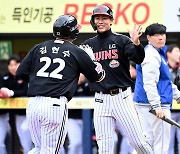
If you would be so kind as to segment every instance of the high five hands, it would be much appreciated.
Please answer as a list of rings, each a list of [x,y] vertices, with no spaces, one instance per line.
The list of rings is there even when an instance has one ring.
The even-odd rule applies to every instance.
[[[142,25],[137,25],[135,22],[134,26],[135,27],[131,30],[128,29],[129,34],[131,39],[135,45],[139,45],[140,43],[139,37],[142,35]]]

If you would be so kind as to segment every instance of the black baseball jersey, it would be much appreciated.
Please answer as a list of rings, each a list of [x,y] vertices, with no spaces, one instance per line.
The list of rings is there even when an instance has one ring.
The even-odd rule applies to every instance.
[[[28,83],[23,80],[23,79],[16,76],[14,76],[8,72],[7,73],[3,73],[0,77],[0,88],[5,87],[9,89],[14,91],[14,96],[11,97],[21,97],[25,96],[23,97],[27,96]]]
[[[8,72],[1,74],[0,77],[0,88],[5,87],[9,89],[14,91],[14,96],[12,96],[13,98],[16,97],[25,97],[27,96],[28,84],[28,83],[23,80],[23,79],[16,76],[14,76]],[[25,115],[26,111],[21,109],[19,110],[14,111],[18,114]],[[11,110],[2,109],[4,110],[0,110],[0,114],[3,114],[8,112]]]
[[[40,44],[35,45],[28,53],[21,63],[17,71],[17,75],[18,75],[29,81],[28,96],[42,96],[53,97],[57,98],[60,96],[66,96],[69,101],[72,98],[76,90],[79,77],[79,74],[82,73],[92,82],[98,81],[101,77],[101,74],[98,74],[95,70],[96,66],[90,58],[86,53],[86,52],[79,48],[73,44],[67,41],[54,40],[50,40],[44,42]]]
[[[115,88],[130,87],[132,83],[129,70],[129,60],[133,61],[138,64],[140,64],[143,60],[145,56],[144,49],[142,45],[141,44],[137,46],[133,44],[129,37],[126,36],[121,34],[114,33],[110,30],[104,33],[99,33],[94,37],[86,40],[83,44],[88,44],[93,50],[95,57],[96,60],[101,63],[106,73],[106,77],[105,78],[102,82],[98,83],[94,83],[90,84],[90,87],[91,91],[105,91],[110,90]]]

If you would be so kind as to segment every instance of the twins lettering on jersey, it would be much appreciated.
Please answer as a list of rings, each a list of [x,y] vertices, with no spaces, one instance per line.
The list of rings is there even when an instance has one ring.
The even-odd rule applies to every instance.
[[[110,46],[109,44],[109,50],[100,51],[95,53],[95,57],[96,61],[104,60],[108,59],[112,59],[109,64],[109,65],[111,68],[115,68],[119,66],[119,62],[116,60],[114,59],[118,59],[118,49],[117,51],[116,46],[115,44],[111,44]]]
[[[95,53],[95,59],[98,61],[108,59],[118,59],[118,50],[116,49],[116,45],[114,44],[110,44],[109,46],[109,50],[100,51]]]
[[[98,61],[108,59],[118,59],[118,53],[117,55],[118,50],[116,49],[111,49],[113,50],[108,50],[97,52],[95,53],[95,57],[96,61]]]

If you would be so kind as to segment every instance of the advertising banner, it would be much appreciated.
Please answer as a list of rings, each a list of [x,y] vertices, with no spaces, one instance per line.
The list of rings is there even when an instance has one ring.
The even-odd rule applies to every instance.
[[[94,107],[94,97],[73,97],[70,101],[69,103],[68,101],[68,108],[71,109],[93,109]],[[0,97],[0,109],[25,109],[28,101],[28,98],[13,98],[1,99]],[[180,110],[180,105],[174,100],[173,102],[172,109],[175,110]]]
[[[170,32],[180,32],[180,1],[178,0],[173,0],[172,2],[168,0],[164,0],[163,13],[163,17],[164,21],[163,19],[164,22],[163,22],[166,27],[167,27],[167,31]]]
[[[70,1],[64,0],[9,0],[0,0],[0,33],[52,33],[53,24],[55,20],[59,15],[66,14],[72,14],[77,18],[79,23],[82,27],[81,32],[87,33],[94,32],[89,22],[93,11],[94,7],[100,4],[105,4],[112,8],[114,18],[113,31],[118,32],[127,32],[127,29],[132,28],[134,23],[142,24],[144,29],[150,24],[155,23],[165,23],[170,31],[180,31],[180,26],[175,26],[180,23],[178,17],[179,0],[172,0],[176,2],[175,4],[167,0],[163,1],[164,0],[153,1],[155,0],[107,0],[89,0],[91,1],[83,0],[72,0]],[[170,6],[172,10],[169,12],[166,8]],[[173,21],[170,23],[166,22],[169,20]],[[172,24],[176,22],[176,25]],[[176,5],[174,9],[172,8]]]

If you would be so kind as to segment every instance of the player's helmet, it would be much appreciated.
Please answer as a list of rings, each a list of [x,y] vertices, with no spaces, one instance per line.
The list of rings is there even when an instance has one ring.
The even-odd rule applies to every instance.
[[[63,15],[59,16],[57,20],[54,22],[53,29],[53,36],[56,37],[61,38],[65,38],[76,39],[79,33],[79,26],[75,17],[71,15]]]
[[[95,25],[94,20],[95,15],[103,14],[104,15],[110,16],[110,18],[113,18],[113,13],[110,7],[109,7],[105,5],[99,5],[93,10],[93,14],[92,14],[90,22],[92,27],[93,27],[94,30],[97,30],[97,26]]]

